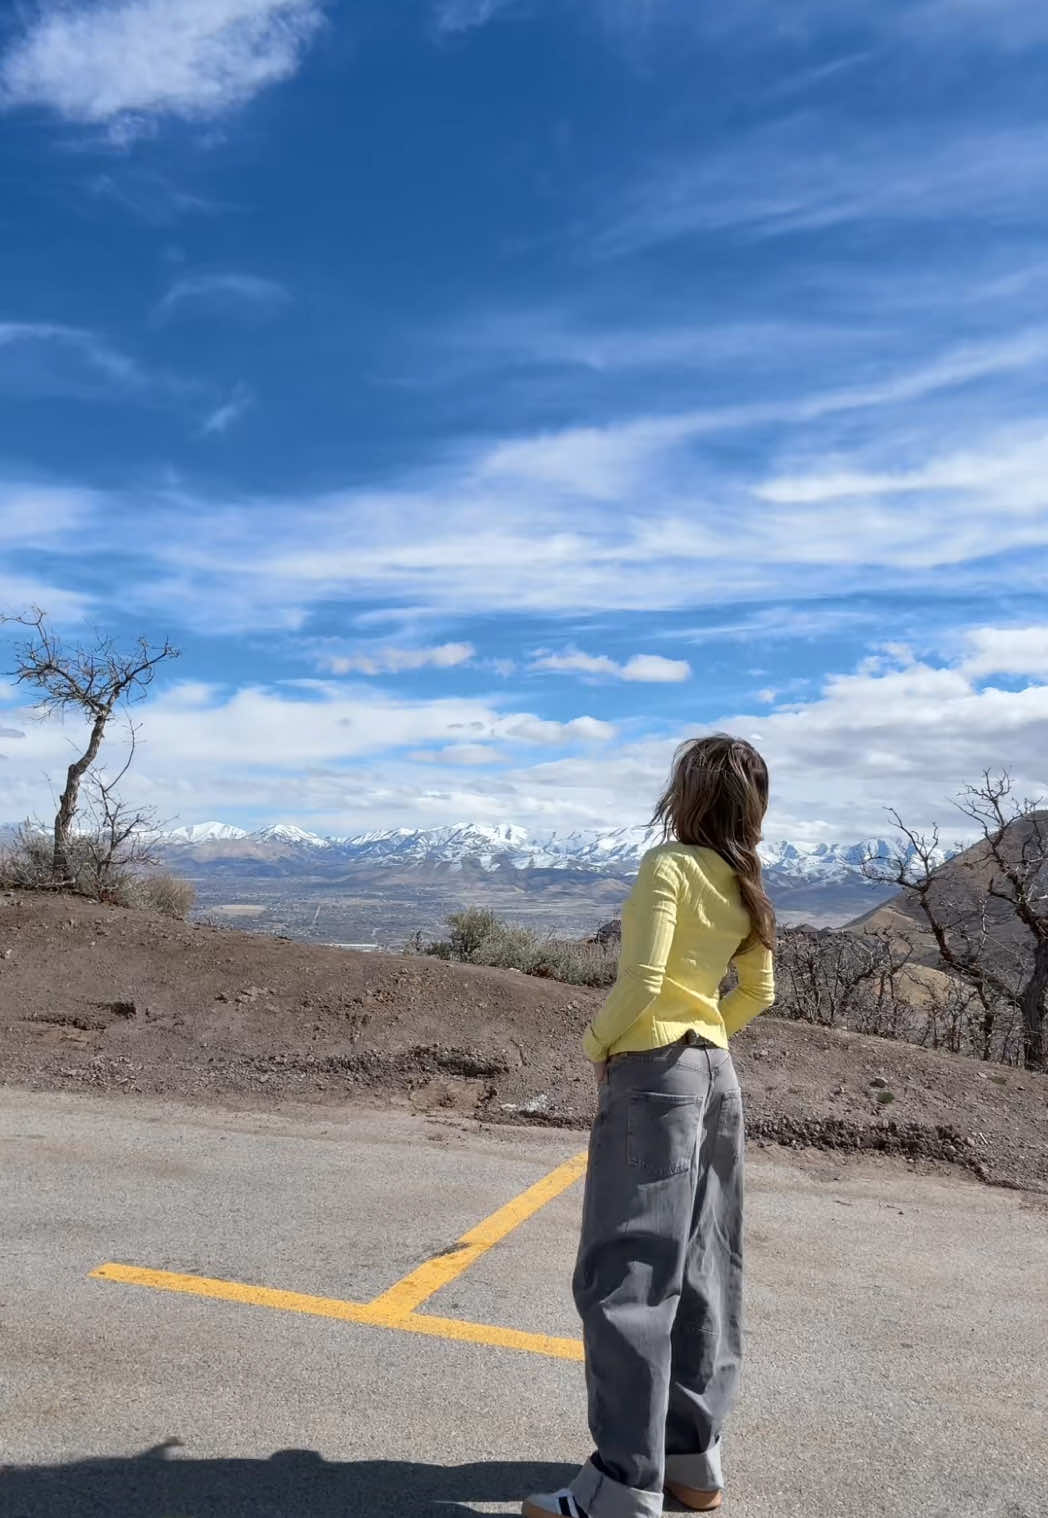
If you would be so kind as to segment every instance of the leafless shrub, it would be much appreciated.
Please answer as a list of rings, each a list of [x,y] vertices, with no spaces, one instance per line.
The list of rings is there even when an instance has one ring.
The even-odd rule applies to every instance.
[[[912,946],[883,933],[867,935],[802,927],[780,929],[776,958],[777,1010],[786,1016],[824,1026],[839,1026],[886,1037],[901,1037],[910,1019],[910,1008],[902,975],[912,956]]]
[[[963,870],[940,863],[938,828],[923,835],[892,814],[905,846],[894,860],[871,862],[867,867],[872,877],[897,883],[916,905],[935,947],[940,965],[967,986],[974,1001],[982,1051],[1010,1048],[1020,1027],[1022,1062],[1029,1070],[1046,1068],[1045,1023],[1048,1006],[1048,815],[1038,802],[1014,798],[1010,776],[986,771],[978,785],[967,786],[958,804],[965,816],[978,825],[983,839]],[[983,1058],[1000,1057],[985,1051]]]

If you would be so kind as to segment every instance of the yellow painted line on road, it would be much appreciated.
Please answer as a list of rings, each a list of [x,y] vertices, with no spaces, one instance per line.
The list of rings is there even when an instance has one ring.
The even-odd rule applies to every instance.
[[[394,1315],[372,1304],[363,1304],[223,1280],[107,1262],[89,1274],[96,1279],[224,1301],[341,1320],[463,1342],[478,1343],[571,1360],[583,1359],[582,1341],[421,1314]]]
[[[93,1278],[219,1300],[338,1319],[359,1323],[370,1321],[370,1306],[294,1292],[193,1275],[150,1269],[115,1263],[106,1263],[90,1273]]]
[[[391,1328],[453,1340],[494,1346],[527,1352],[555,1358],[583,1361],[583,1346],[581,1340],[570,1339],[453,1319],[440,1318],[424,1314],[412,1314],[407,1317],[387,1324]]]
[[[398,1318],[413,1312],[424,1302],[460,1275],[496,1244],[572,1185],[585,1172],[587,1156],[584,1151],[570,1159],[463,1235],[452,1248],[427,1261],[386,1291],[370,1305]]]
[[[583,1360],[582,1341],[423,1314],[416,1310],[423,1302],[460,1275],[481,1256],[576,1181],[586,1169],[586,1153],[573,1157],[464,1235],[451,1249],[428,1261],[369,1303],[358,1303],[201,1276],[109,1262],[89,1273],[94,1279],[363,1324],[463,1342],[483,1344],[576,1361]]]

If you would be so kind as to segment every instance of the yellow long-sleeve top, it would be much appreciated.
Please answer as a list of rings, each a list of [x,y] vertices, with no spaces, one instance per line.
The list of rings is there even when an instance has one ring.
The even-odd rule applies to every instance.
[[[772,1004],[775,995],[771,952],[761,944],[740,950],[751,931],[750,919],[741,899],[738,877],[730,865],[712,849],[673,842],[646,852],[635,884],[623,910],[621,955],[616,983],[584,1036],[584,1053],[596,1062],[612,1054],[653,1049],[675,1042],[691,1031],[724,1048],[730,1037]],[[721,999],[718,991],[730,962],[737,968],[738,986]]]

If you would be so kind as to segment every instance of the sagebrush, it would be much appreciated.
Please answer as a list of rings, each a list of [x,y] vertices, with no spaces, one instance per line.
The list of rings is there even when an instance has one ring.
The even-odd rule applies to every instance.
[[[467,908],[446,918],[449,931],[447,939],[426,942],[419,933],[408,947],[409,952],[426,954],[453,961],[516,970],[523,973],[573,984],[607,988],[614,982],[617,966],[617,946],[609,946],[593,941],[565,939],[551,935],[541,936],[528,928],[504,922],[486,908]]]
[[[190,882],[171,873],[140,866],[135,868],[114,862],[96,835],[74,835],[65,846],[69,877],[56,885],[53,874],[53,841],[49,835],[26,823],[12,842],[0,855],[0,884],[3,888],[36,891],[64,889],[92,899],[126,907],[136,907],[184,919],[195,902],[195,888]]]

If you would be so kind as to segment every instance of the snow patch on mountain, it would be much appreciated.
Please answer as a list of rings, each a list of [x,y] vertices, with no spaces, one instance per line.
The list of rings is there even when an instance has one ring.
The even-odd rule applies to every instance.
[[[193,844],[217,841],[230,841],[243,839],[249,836],[245,830],[230,824],[218,821],[209,821],[171,829],[159,835],[164,841],[188,844]]]
[[[281,823],[265,827],[247,836],[257,841],[296,845],[305,847],[330,848],[337,840],[312,833],[293,824],[285,824]]]

